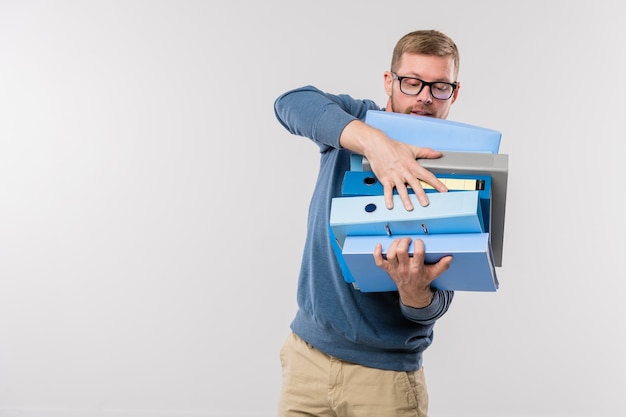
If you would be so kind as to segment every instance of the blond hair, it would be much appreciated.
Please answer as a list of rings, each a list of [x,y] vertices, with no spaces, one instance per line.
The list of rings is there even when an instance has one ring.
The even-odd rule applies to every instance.
[[[448,56],[452,56],[455,67],[455,77],[458,75],[460,60],[459,52],[456,44],[450,37],[439,31],[435,30],[418,30],[406,34],[398,41],[393,51],[391,66],[391,71],[395,72],[404,53],[431,55],[443,57]]]

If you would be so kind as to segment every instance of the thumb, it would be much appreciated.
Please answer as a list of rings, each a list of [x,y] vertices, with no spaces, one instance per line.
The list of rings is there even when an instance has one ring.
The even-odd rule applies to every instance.
[[[416,147],[415,154],[416,159],[424,158],[431,159],[436,158],[440,158],[444,154],[440,151],[438,151],[428,147]]]
[[[450,255],[449,255],[442,258],[436,263],[431,265],[432,266],[432,270],[435,275],[435,277],[437,277],[449,269],[450,266],[453,259],[454,258]]]

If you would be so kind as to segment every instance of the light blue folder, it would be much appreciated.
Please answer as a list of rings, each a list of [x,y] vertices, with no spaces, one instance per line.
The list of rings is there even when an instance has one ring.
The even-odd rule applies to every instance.
[[[453,259],[449,269],[442,273],[431,285],[435,288],[445,290],[495,292],[499,286],[492,257],[488,233],[468,233],[466,234],[450,234],[411,236],[413,240],[419,238],[424,242],[426,263],[435,263],[444,256],[452,255]],[[349,269],[349,278],[345,280],[351,283],[362,292],[374,292],[397,291],[396,285],[386,272],[375,264],[373,253],[377,243],[382,243],[384,256],[392,241],[403,236],[348,236],[345,240],[342,251],[345,267]],[[413,242],[409,248],[409,252],[413,253]]]
[[[429,205],[425,207],[421,206],[414,194],[409,195],[415,208],[411,211],[407,211],[398,195],[393,195],[394,209],[386,209],[383,195],[368,196],[334,197],[331,204],[330,226],[341,248],[347,235],[382,235],[415,234],[464,233],[484,232],[483,226],[482,211],[479,202],[479,191],[461,191],[445,193],[429,193]]]
[[[390,138],[421,147],[429,147],[436,150],[445,151],[453,151],[498,153],[501,139],[501,133],[495,130],[473,125],[449,120],[423,116],[419,116],[383,111],[371,110],[366,113],[365,123],[381,130],[387,134]]]
[[[369,110],[366,114],[365,123],[381,130],[391,138],[409,144],[422,147],[429,147],[436,150],[443,151],[489,153],[498,154],[502,135],[499,131],[465,123],[454,121],[423,116],[419,116],[376,110]],[[356,171],[362,170],[363,156],[356,154],[352,154],[350,162],[351,170]]]

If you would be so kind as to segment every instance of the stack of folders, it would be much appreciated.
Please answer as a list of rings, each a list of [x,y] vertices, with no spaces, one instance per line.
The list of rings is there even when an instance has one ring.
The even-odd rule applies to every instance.
[[[470,169],[445,169],[434,174],[450,189],[447,193],[438,193],[429,184],[422,182],[424,190],[428,193],[429,205],[424,207],[419,204],[414,193],[409,190],[414,209],[408,212],[397,194],[393,195],[394,203],[393,209],[386,209],[382,186],[369,167],[366,158],[356,154],[352,156],[350,170],[345,173],[341,197],[333,198],[329,226],[335,253],[346,281],[362,292],[396,291],[397,287],[385,271],[374,264],[373,251],[378,243],[382,244],[384,256],[391,242],[402,237],[422,240],[425,248],[425,262],[434,263],[446,255],[453,255],[453,260],[449,268],[432,283],[433,288],[460,291],[496,291],[499,285],[495,268],[502,259],[494,260],[492,241],[494,220],[501,236],[504,204],[498,204],[498,213],[494,212],[494,192],[506,193],[507,160],[499,160],[495,171],[491,162],[485,166],[476,166],[474,154],[498,154],[501,134],[497,131],[451,121],[379,111],[369,111],[365,122],[378,128],[394,139],[421,146],[441,150],[469,160]],[[498,187],[493,184],[492,171],[496,172]],[[497,247],[501,257],[501,237]],[[501,180],[502,174],[504,170],[504,187]],[[503,195],[498,202],[504,201]],[[409,252],[413,251],[412,243]]]

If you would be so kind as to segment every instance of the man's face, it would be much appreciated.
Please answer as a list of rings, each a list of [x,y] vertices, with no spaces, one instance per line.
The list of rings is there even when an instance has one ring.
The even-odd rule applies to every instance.
[[[430,86],[425,86],[418,95],[407,95],[400,91],[400,81],[394,79],[392,73],[388,71],[384,75],[384,85],[386,93],[389,97],[386,110],[399,113],[426,116],[444,119],[447,118],[451,104],[456,100],[460,85],[455,89],[451,98],[447,100],[435,99],[431,94]],[[441,57],[428,55],[404,53],[395,74],[401,77],[415,77],[427,82],[443,82],[452,83],[456,81],[453,57]]]

